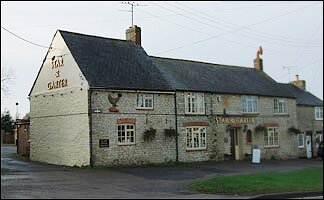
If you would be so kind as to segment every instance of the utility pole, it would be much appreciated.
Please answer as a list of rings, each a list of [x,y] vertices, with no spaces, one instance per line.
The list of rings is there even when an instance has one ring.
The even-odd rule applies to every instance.
[[[147,6],[145,5],[141,5],[137,3],[133,2],[122,2],[122,4],[131,5],[131,10],[119,10],[121,11],[125,11],[133,13],[132,14],[132,27],[134,24],[134,7],[139,6]]]
[[[296,66],[289,66],[287,67],[283,66],[283,69],[287,69],[288,71],[288,77],[290,83],[290,71],[292,68],[296,68]]]
[[[18,102],[16,102],[16,120],[17,120],[19,116],[17,115],[19,115],[18,112]]]

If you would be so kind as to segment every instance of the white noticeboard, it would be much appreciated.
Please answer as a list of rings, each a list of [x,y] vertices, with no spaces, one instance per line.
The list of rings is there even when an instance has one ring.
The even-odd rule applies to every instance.
[[[260,163],[260,149],[253,149],[252,159],[252,163]]]

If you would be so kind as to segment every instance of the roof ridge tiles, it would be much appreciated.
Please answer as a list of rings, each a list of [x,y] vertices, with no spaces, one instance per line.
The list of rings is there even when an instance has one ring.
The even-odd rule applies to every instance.
[[[222,64],[207,62],[202,61],[198,61],[186,59],[174,58],[163,57],[153,56],[149,56],[153,58],[164,59],[173,60],[186,62],[190,62],[200,64],[207,64],[220,66],[225,67],[234,67],[248,69],[255,69],[251,67],[240,66],[234,65]]]

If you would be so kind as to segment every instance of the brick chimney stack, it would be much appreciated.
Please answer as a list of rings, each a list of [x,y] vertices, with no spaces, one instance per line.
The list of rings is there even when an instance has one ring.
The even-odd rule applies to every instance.
[[[295,75],[295,80],[294,80],[288,83],[293,84],[298,87],[305,91],[306,91],[306,84],[305,80],[299,80],[299,75]]]
[[[134,26],[128,28],[126,31],[126,40],[130,40],[134,42],[138,45],[141,46],[141,28],[135,25],[132,25]]]
[[[263,71],[263,60],[259,57],[260,53],[262,56],[263,52],[262,47],[260,46],[257,52],[256,57],[254,60],[254,68],[258,70]]]

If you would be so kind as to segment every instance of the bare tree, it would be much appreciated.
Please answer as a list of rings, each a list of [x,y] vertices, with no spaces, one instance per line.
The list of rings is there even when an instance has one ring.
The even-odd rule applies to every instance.
[[[13,83],[15,79],[15,74],[13,70],[12,69],[12,68],[1,67],[1,92],[5,95],[11,94],[10,93],[9,85],[13,84]]]

